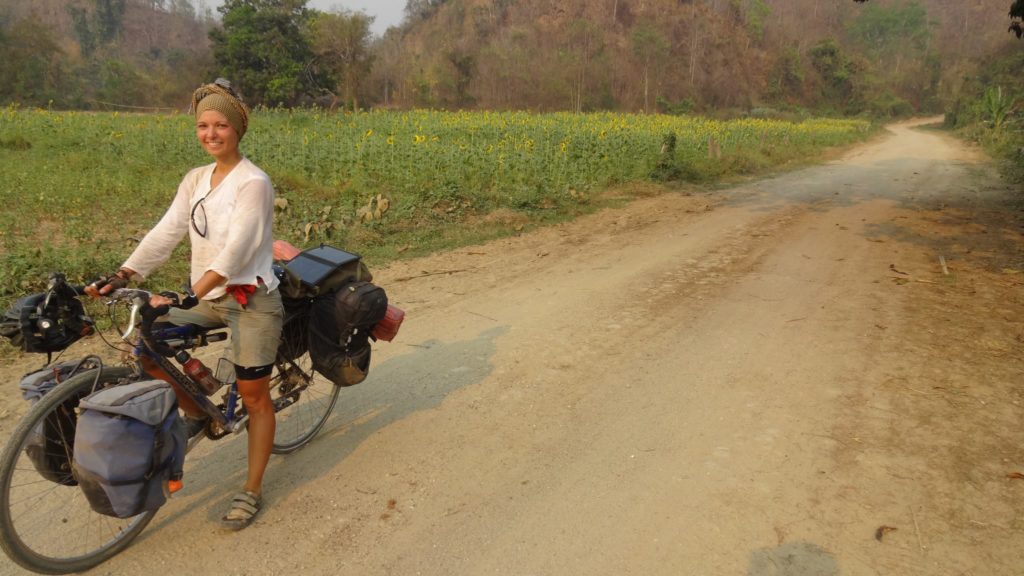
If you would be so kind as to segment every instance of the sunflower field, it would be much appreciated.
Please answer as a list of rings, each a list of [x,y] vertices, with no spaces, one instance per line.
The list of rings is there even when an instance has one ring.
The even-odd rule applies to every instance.
[[[474,218],[499,210],[518,213],[528,225],[560,219],[599,207],[595,194],[621,184],[659,180],[710,182],[723,176],[763,172],[784,163],[814,158],[825,149],[864,139],[874,128],[866,121],[818,119],[798,123],[763,119],[718,120],[662,115],[492,112],[397,111],[338,114],[315,110],[256,110],[241,145],[243,153],[272,176],[278,196],[276,235],[302,245],[325,241],[388,258],[431,251],[508,232],[489,228],[467,236],[458,231],[473,227]],[[77,281],[117,266],[168,206],[182,176],[191,168],[209,161],[196,142],[189,115],[66,112],[12,107],[0,110],[0,274],[0,303],[39,286],[49,270],[60,269]],[[182,268],[170,272],[181,278]]]

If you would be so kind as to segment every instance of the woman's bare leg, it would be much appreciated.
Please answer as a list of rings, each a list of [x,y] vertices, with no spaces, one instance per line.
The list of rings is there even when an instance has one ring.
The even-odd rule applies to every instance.
[[[275,415],[268,387],[270,376],[254,380],[237,380],[237,386],[249,416],[248,427],[248,474],[244,490],[261,495],[263,476],[271,455],[276,427]]]

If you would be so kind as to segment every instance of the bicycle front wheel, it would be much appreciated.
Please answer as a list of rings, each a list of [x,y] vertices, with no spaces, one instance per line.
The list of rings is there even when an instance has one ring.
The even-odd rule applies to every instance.
[[[279,362],[275,367],[275,372],[270,382],[272,399],[275,405],[281,407],[276,416],[276,429],[272,453],[279,454],[292,453],[310,441],[320,430],[326,422],[337,400],[341,389],[312,369],[312,361],[307,353],[292,362]]]
[[[98,388],[127,381],[133,373],[127,367],[102,368],[97,379],[97,370],[90,370],[68,379],[46,394],[19,423],[0,456],[0,547],[14,562],[27,569],[44,574],[61,574],[83,571],[99,564],[121,551],[141,532],[154,516],[155,510],[126,519],[113,518],[94,512],[68,469],[60,473],[64,477],[44,477],[29,456],[28,446],[45,445],[49,457],[70,459],[72,452],[71,440],[54,442],[52,438],[43,443],[40,438],[47,426],[65,428],[57,436],[62,439],[73,438],[74,432],[66,429],[76,425],[78,401]]]

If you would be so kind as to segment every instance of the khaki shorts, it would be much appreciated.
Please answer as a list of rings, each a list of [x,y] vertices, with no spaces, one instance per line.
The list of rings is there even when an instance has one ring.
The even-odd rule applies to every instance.
[[[266,366],[274,363],[280,341],[284,312],[279,291],[268,292],[266,286],[260,284],[254,294],[248,296],[248,305],[243,309],[231,295],[225,295],[214,300],[201,300],[197,306],[188,310],[173,308],[161,319],[176,325],[194,324],[207,328],[227,327],[231,330],[230,353],[229,360],[237,366],[251,368]]]

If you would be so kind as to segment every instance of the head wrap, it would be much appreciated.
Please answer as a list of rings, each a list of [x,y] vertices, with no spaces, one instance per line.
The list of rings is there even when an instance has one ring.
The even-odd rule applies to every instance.
[[[221,113],[227,118],[228,122],[236,131],[241,139],[248,127],[249,110],[232,88],[230,82],[219,77],[214,83],[203,85],[194,91],[190,108],[197,118],[204,112],[208,110],[214,110]]]

